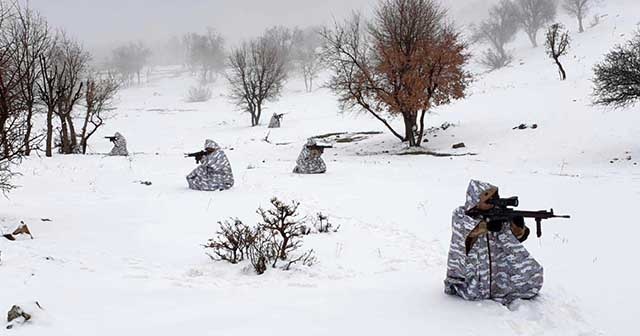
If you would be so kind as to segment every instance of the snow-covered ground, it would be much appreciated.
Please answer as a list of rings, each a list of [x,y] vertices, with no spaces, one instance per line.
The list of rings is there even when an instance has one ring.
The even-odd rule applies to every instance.
[[[286,113],[283,129],[271,130],[268,143],[261,140],[269,133],[265,126],[249,128],[249,116],[236,112],[225,97],[224,81],[217,82],[212,101],[190,105],[183,100],[194,80],[187,76],[158,76],[146,86],[124,90],[115,115],[99,136],[119,131],[127,137],[132,158],[115,158],[98,155],[28,159],[20,166],[19,189],[0,201],[0,226],[5,234],[22,220],[30,226],[35,240],[0,241],[0,314],[15,304],[36,301],[43,307],[29,325],[0,333],[20,335],[248,335],[489,335],[632,335],[640,308],[636,243],[640,230],[632,212],[640,203],[640,106],[614,112],[591,106],[591,67],[615,44],[627,40],[638,26],[640,2],[618,1],[599,9],[607,16],[602,24],[573,37],[572,51],[565,61],[569,79],[563,83],[541,48],[531,49],[524,37],[514,44],[517,60],[511,68],[478,76],[468,99],[436,110],[429,118],[430,126],[450,122],[457,125],[430,137],[426,147],[437,152],[473,152],[479,155],[449,158],[393,155],[403,147],[387,132],[356,143],[339,144],[325,154],[329,173],[319,176],[295,176],[290,172],[305,138],[327,132],[384,130],[368,115],[340,114],[334,97],[324,88],[305,94],[301,80],[291,79],[281,100],[268,106],[270,112]],[[502,195],[519,195],[522,209],[554,208],[558,213],[571,214],[572,219],[547,221],[542,239],[530,238],[525,245],[545,269],[545,284],[539,298],[506,308],[494,302],[468,302],[442,294],[452,209],[464,202],[465,187],[472,177],[500,185]],[[318,263],[310,268],[300,266],[288,272],[273,269],[258,277],[243,267],[210,261],[201,245],[217,231],[216,222],[234,216],[250,224],[257,222],[256,209],[274,197],[302,202],[302,213],[312,215],[320,210],[341,227],[337,233],[307,236],[304,245],[317,251]],[[184,177],[194,166],[193,160],[183,158],[183,153],[199,150],[207,137],[217,140],[225,149],[235,171],[236,187],[222,194],[188,191]],[[90,149],[97,154],[107,152],[111,145],[96,136]],[[538,123],[537,130],[511,130],[520,123]],[[456,142],[465,142],[467,149],[451,150]],[[140,180],[153,182],[152,186],[139,185]],[[575,22],[562,18],[574,30]]]

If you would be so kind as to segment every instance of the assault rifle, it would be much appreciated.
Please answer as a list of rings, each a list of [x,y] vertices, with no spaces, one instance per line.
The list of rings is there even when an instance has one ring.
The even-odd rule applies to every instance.
[[[116,139],[116,136],[106,136],[103,138],[108,139],[110,139],[108,140],[115,143]]]
[[[519,202],[517,197],[511,197],[509,198],[497,198],[487,201],[490,204],[494,205],[494,207],[488,210],[481,210],[474,208],[466,211],[466,215],[478,219],[482,220],[489,224],[491,222],[513,222],[519,218],[534,218],[536,222],[536,233],[538,238],[540,238],[542,234],[542,228],[541,224],[542,220],[553,218],[570,218],[570,215],[555,215],[553,209],[549,211],[543,210],[537,211],[515,210],[509,207],[517,207]]]
[[[323,151],[325,149],[329,148],[333,148],[333,145],[326,143],[317,142],[315,143],[306,147],[309,149],[319,149]]]
[[[200,152],[191,153],[187,153],[185,154],[185,158],[191,157],[195,158],[196,163],[200,163],[203,157],[208,154],[206,151],[198,151]]]

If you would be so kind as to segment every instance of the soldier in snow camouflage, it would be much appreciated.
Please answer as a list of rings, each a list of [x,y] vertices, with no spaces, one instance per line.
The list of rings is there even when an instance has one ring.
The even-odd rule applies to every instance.
[[[324,150],[324,146],[319,146],[317,142],[313,139],[309,139],[305,144],[297,160],[297,164],[292,173],[301,174],[320,174],[326,172],[326,166],[324,162],[321,157]]]
[[[448,257],[447,270],[447,276],[445,280],[445,293],[459,296],[467,300],[474,300],[491,299],[506,305],[517,299],[530,299],[538,295],[543,283],[543,268],[530,255],[520,241],[522,233],[514,230],[516,226],[511,223],[501,223],[496,232],[487,232],[477,239],[470,248],[469,253],[465,252],[465,241],[470,233],[479,227],[487,224],[466,215],[464,212],[475,207],[484,208],[493,206],[485,202],[490,198],[497,196],[498,188],[488,183],[472,180],[468,186],[465,206],[456,209],[453,214],[452,225],[452,238]]]
[[[271,118],[269,123],[268,128],[280,128],[282,119],[284,117],[284,113],[282,114],[280,114],[274,113]]]
[[[113,142],[114,146],[109,155],[116,156],[126,156],[128,155],[126,139],[118,132],[116,132],[112,138],[111,141]]]
[[[227,157],[222,149],[212,140],[205,140],[205,151],[207,154],[203,156],[198,167],[191,172],[186,178],[190,189],[206,191],[220,191],[230,189],[234,184],[234,180],[230,164]]]

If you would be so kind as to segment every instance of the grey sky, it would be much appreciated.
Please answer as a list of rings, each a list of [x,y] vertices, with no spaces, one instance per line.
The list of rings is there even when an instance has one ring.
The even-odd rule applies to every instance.
[[[302,26],[327,23],[333,16],[342,17],[356,9],[365,10],[375,5],[376,0],[29,0],[32,7],[42,12],[53,26],[62,27],[91,47],[100,47],[128,40],[155,40],[190,31],[202,31],[207,27],[212,27],[224,35],[228,40],[233,41],[257,35],[266,27],[275,25]],[[451,4],[454,14],[470,14],[475,4],[493,0],[446,0],[445,3]]]

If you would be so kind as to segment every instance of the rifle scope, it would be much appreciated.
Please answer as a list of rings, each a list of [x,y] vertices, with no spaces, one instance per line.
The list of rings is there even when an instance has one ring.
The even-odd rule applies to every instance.
[[[516,207],[519,205],[519,201],[517,196],[512,196],[514,197],[504,198],[497,198],[489,200],[488,199],[488,203],[498,207]]]

